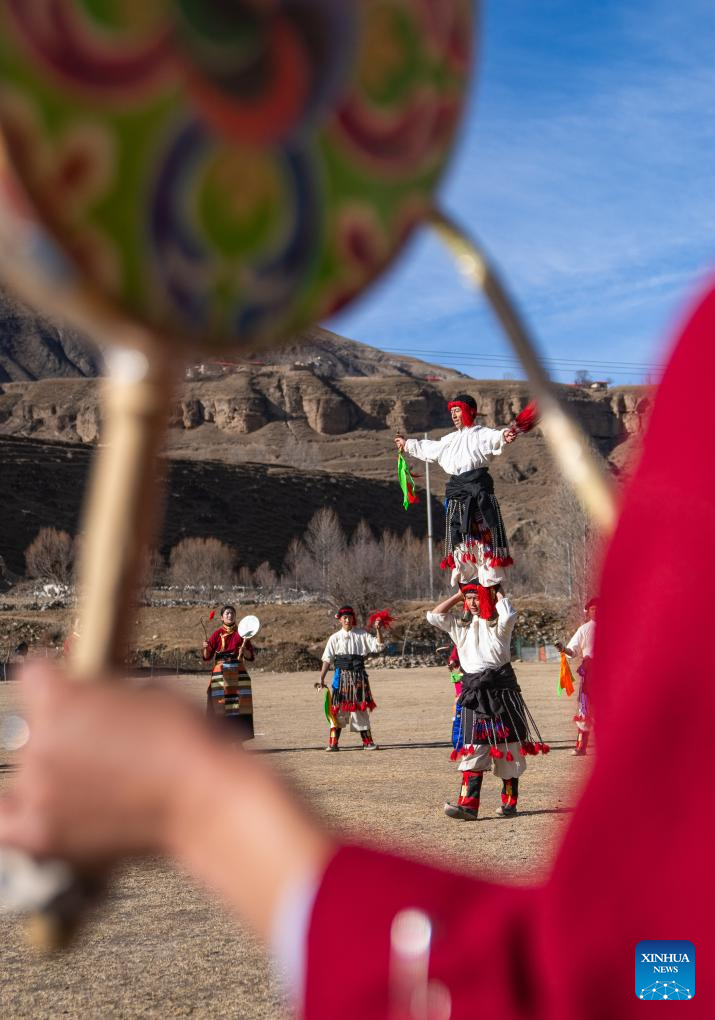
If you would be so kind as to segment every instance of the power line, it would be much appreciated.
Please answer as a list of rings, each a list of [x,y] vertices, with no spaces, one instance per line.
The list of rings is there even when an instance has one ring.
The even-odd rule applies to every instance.
[[[472,352],[454,350],[450,351],[393,347],[383,347],[382,350],[388,353],[408,354],[413,357],[434,357],[451,361],[483,362],[499,367],[519,366],[520,362],[518,358],[502,355],[479,354]],[[638,374],[658,371],[663,367],[652,363],[624,361],[598,361],[587,359],[543,358],[545,363],[557,369],[561,367],[565,370],[584,368],[619,371],[629,374]]]
[[[418,353],[433,356],[445,356],[479,360],[490,360],[519,362],[518,358],[509,355],[487,354],[482,354],[471,351],[462,351],[454,348],[448,351],[442,350],[420,349]],[[556,362],[573,365],[589,365],[605,367],[628,367],[650,369],[654,368],[653,363],[628,361],[596,361],[589,359],[545,358],[544,361]],[[415,348],[382,347],[381,349],[389,352],[414,354]]]

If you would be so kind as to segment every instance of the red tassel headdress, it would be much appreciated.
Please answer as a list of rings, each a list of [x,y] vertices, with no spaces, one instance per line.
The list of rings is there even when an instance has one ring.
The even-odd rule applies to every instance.
[[[478,597],[479,615],[482,619],[491,619],[494,614],[497,600],[495,587],[491,586],[483,586],[474,581],[463,584],[459,586],[463,596],[471,592],[476,592]],[[465,600],[465,611],[467,611],[466,602]]]

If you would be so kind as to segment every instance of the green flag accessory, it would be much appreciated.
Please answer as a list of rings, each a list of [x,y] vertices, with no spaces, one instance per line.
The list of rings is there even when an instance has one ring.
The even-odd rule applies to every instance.
[[[419,503],[420,501],[415,489],[415,484],[408,466],[402,453],[399,451],[397,461],[398,479],[403,495],[403,506],[406,511],[411,504]]]

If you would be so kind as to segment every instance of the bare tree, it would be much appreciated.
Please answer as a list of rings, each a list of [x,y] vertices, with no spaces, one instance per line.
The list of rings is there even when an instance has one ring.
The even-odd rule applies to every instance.
[[[254,571],[253,580],[254,586],[263,589],[264,593],[273,592],[277,586],[278,580],[276,572],[267,561],[263,561]]]
[[[72,537],[66,532],[51,528],[42,528],[25,551],[26,570],[29,577],[60,583],[68,583],[71,579],[74,556],[74,545]]]
[[[302,541],[295,535],[291,540],[285,558],[283,566],[283,583],[288,587],[292,587],[298,590],[305,588],[310,576],[312,561],[310,555]]]
[[[338,562],[337,567],[330,579],[329,594],[334,602],[346,600],[352,604],[359,616],[364,619],[373,611],[390,595],[390,588],[384,566],[383,548],[375,539],[369,526],[365,520],[361,520]]]
[[[313,570],[316,576],[313,582],[313,589],[328,595],[330,588],[330,576],[337,568],[346,548],[346,539],[336,513],[330,508],[322,508],[313,515],[306,530],[305,545],[313,564]]]
[[[249,567],[244,565],[239,568],[237,576],[237,582],[240,587],[251,589],[254,588],[255,584],[253,573]]]
[[[229,585],[234,579],[237,555],[234,549],[214,538],[186,538],[172,548],[169,559],[169,576],[172,583],[180,585]]]
[[[532,561],[539,555],[541,565],[540,588],[546,594],[566,597],[574,607],[574,615],[579,615],[588,597],[593,594],[598,581],[603,551],[603,543],[570,486],[564,481],[553,488],[548,513],[548,523],[541,536],[537,548],[531,555]]]

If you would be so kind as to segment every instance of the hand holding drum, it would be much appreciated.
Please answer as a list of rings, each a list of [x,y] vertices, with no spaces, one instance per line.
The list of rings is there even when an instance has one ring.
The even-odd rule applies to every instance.
[[[240,620],[237,627],[237,632],[242,639],[242,643],[239,652],[238,657],[239,661],[242,660],[246,646],[246,642],[256,635],[260,628],[260,621],[255,615],[247,615]]]

